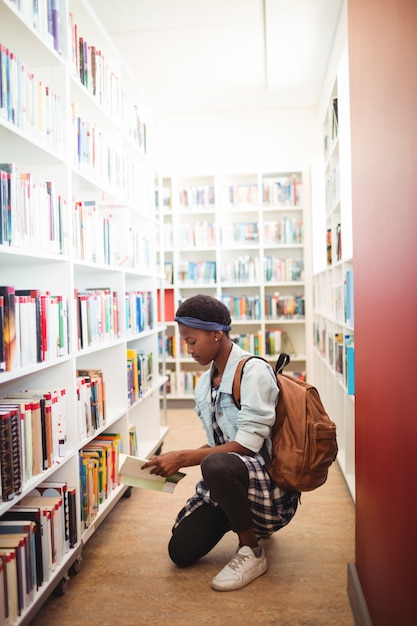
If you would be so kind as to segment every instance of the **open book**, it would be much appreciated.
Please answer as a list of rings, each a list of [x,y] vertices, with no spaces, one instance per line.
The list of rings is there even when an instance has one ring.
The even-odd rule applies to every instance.
[[[178,472],[166,478],[150,473],[153,468],[141,469],[147,460],[121,453],[119,456],[119,471],[121,484],[155,490],[169,493],[173,493],[176,485],[186,474]]]

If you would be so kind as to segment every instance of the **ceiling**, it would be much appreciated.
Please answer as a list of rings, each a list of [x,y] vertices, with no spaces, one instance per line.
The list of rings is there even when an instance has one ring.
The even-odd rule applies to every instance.
[[[106,29],[111,35],[122,55],[161,115],[177,113],[234,109],[260,109],[293,106],[313,106],[317,103],[343,0],[124,0],[120,3],[113,0],[92,0],[91,4]]]

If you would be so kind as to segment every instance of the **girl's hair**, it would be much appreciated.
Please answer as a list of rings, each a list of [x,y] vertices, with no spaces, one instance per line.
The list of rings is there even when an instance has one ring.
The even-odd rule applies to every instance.
[[[228,308],[218,299],[208,295],[203,294],[199,294],[188,298],[179,306],[175,315],[181,317],[193,317],[205,321],[217,322],[226,326],[231,325],[231,317]]]

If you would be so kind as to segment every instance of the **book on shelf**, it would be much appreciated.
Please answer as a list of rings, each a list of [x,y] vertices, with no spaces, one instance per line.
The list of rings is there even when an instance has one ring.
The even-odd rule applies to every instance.
[[[136,426],[133,424],[129,424],[129,454],[133,456],[137,456],[138,452],[138,444]]]
[[[17,564],[22,567],[22,572],[23,576],[19,577],[19,583],[18,596],[23,607],[27,606],[33,601],[35,592],[38,588],[36,576],[36,546],[35,539],[36,527],[35,523],[29,520],[21,521],[0,520],[0,547],[6,547],[3,542],[5,540],[18,539],[24,549],[24,561]]]
[[[4,579],[7,586],[7,598],[8,620],[7,624],[11,623],[15,624],[23,610],[20,608],[19,591],[19,572],[17,563],[21,558],[17,548],[3,547],[0,546],[0,557],[5,565],[4,571],[5,575]]]
[[[345,350],[346,366],[345,364],[346,372],[346,385],[348,394],[354,396],[355,394],[355,356],[354,341],[354,337],[346,334],[345,339]]]
[[[327,266],[331,266],[332,264],[332,231],[330,227],[326,231],[326,252]]]
[[[335,229],[335,235],[336,243],[335,247],[336,251],[336,261],[340,261],[342,257],[342,234],[341,225],[342,224],[338,223]]]
[[[353,270],[347,270],[345,277],[345,320],[348,325],[352,327],[354,326],[354,281]]]
[[[18,411],[12,407],[4,406],[0,406],[0,459],[1,481],[1,495],[2,501],[7,502],[12,500],[21,493],[22,489],[21,458],[21,444],[20,415]]]
[[[87,392],[87,396],[82,401],[89,403],[89,409],[88,413],[91,428],[89,427],[86,432],[83,431],[83,436],[91,431],[92,427],[95,431],[106,424],[106,387],[103,370],[96,368],[89,368],[85,369],[76,369],[77,386],[83,386],[83,391]]]
[[[161,320],[172,322],[174,319],[175,312],[174,289],[164,289],[164,314],[162,318],[161,294],[161,290],[158,289],[157,294],[157,301],[158,321],[163,321]]]
[[[41,587],[44,581],[43,558],[43,542],[47,540],[47,538],[43,533],[43,522],[42,513],[40,509],[36,507],[29,507],[15,506],[2,515],[1,521],[9,521],[16,524],[21,523],[21,524],[34,523],[34,530],[33,534],[34,538],[36,558],[34,575],[36,580],[37,587]]]
[[[178,482],[186,475],[182,472],[177,472],[171,476],[167,477],[163,477],[151,473],[152,468],[142,469],[147,460],[121,453],[119,459],[119,471],[121,484],[169,493],[173,493]]]
[[[16,317],[15,294],[15,290],[14,286],[9,285],[0,286],[0,294],[3,298],[3,329],[0,329],[3,333],[4,358],[6,371],[12,371],[16,366],[16,349],[17,345],[16,338]]]

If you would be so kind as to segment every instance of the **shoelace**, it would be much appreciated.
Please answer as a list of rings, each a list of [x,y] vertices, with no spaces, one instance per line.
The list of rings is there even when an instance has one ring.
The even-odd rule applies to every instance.
[[[249,558],[249,555],[245,555],[238,553],[236,553],[232,558],[227,566],[231,569],[235,571],[239,568],[241,564]]]

